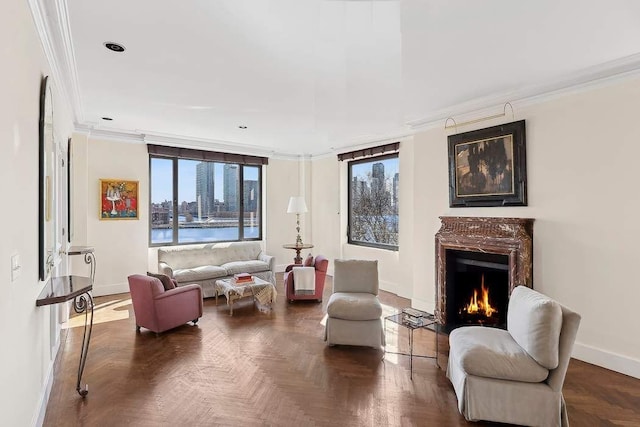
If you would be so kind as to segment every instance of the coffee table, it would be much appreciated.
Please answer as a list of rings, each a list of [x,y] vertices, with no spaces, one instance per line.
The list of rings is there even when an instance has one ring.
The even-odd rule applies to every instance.
[[[227,300],[227,304],[230,308],[230,315],[233,316],[233,303],[238,300],[243,298],[252,297],[254,301],[264,307],[272,308],[272,304],[275,302],[277,294],[275,286],[270,282],[254,277],[253,283],[249,284],[236,284],[234,279],[220,279],[215,282],[215,289],[216,307],[218,303],[218,295],[225,295]]]

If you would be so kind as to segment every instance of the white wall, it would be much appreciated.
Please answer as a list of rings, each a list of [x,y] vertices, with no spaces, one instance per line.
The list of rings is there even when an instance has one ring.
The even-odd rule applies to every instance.
[[[146,144],[121,142],[91,138],[81,134],[74,134],[72,142],[73,148],[74,186],[73,190],[74,204],[74,231],[72,244],[94,246],[97,268],[93,295],[101,295],[128,292],[127,275],[144,273],[149,270],[148,241],[149,159]],[[139,220],[100,220],[100,194],[99,179],[118,179],[139,181]],[[73,268],[87,269],[79,260],[73,260]],[[157,263],[151,270],[157,270]]]
[[[334,259],[341,257],[340,230],[341,207],[339,196],[341,192],[340,165],[334,155],[312,161],[310,165],[310,186],[307,199],[311,201],[310,211],[312,220],[311,227],[312,231],[313,255],[324,255],[329,261],[328,273],[333,274]]]
[[[640,128],[636,117],[640,108],[640,77],[546,100],[533,105],[517,107],[515,120],[526,119],[527,157],[529,203],[527,207],[469,208],[448,208],[447,134],[442,127],[415,135],[413,179],[401,169],[401,189],[411,178],[414,183],[414,260],[427,260],[413,265],[413,301],[415,306],[432,311],[435,300],[434,234],[439,228],[438,215],[476,216],[509,216],[534,218],[534,288],[581,313],[582,319],[574,353],[578,358],[635,376],[640,378],[640,339],[637,331],[640,288],[636,267],[638,259],[637,243],[640,239],[638,216],[640,202],[636,161],[640,156]],[[498,124],[495,120],[459,130],[466,131]]]
[[[45,284],[38,279],[38,159],[40,86],[43,76],[51,74],[36,31],[27,1],[8,0],[0,3],[0,36],[5,42],[0,45],[2,63],[0,74],[0,138],[2,149],[0,160],[0,179],[3,184],[3,205],[0,224],[3,240],[0,250],[0,275],[2,286],[0,301],[0,333],[4,343],[0,358],[0,425],[13,426],[29,426],[37,423],[46,398],[57,341],[57,308],[50,306],[36,307],[35,302]],[[64,143],[70,135],[72,123],[66,104],[54,90],[54,132],[58,141]],[[18,253],[21,261],[20,277],[11,282],[10,256]],[[70,389],[69,393],[74,394],[76,390]]]
[[[284,244],[294,244],[296,239],[296,215],[286,213],[290,196],[304,195],[309,212],[300,215],[301,235],[303,242],[311,242],[311,222],[312,202],[308,194],[307,186],[310,181],[308,177],[309,170],[308,161],[270,159],[265,173],[266,181],[266,191],[265,195],[266,213],[265,231],[264,236],[266,253],[276,257],[277,270],[283,271],[286,266],[293,263],[296,251],[282,248]]]

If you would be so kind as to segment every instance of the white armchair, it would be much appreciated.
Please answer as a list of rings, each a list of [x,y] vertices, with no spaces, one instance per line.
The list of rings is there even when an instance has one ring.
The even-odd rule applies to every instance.
[[[450,351],[447,373],[457,395],[459,411],[469,421],[483,420],[533,426],[568,426],[567,412],[562,392],[562,388],[581,316],[546,296],[524,286],[517,286],[511,294],[507,315],[507,330],[477,326],[462,327],[452,331],[449,337]]]
[[[333,287],[333,292],[327,304],[327,320],[325,330],[325,341],[330,345],[353,345],[379,348],[383,346],[385,342],[382,320],[382,307],[377,297],[378,293],[378,278],[377,261],[353,260],[335,260]]]

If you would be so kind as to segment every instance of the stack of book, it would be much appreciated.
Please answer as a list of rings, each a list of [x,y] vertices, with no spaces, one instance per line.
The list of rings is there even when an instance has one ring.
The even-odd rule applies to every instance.
[[[409,307],[402,309],[402,316],[403,322],[415,327],[420,327],[425,325],[426,321],[425,317],[426,313]]]
[[[250,274],[246,273],[239,273],[234,275],[234,283],[237,285],[243,285],[255,283],[253,278]]]

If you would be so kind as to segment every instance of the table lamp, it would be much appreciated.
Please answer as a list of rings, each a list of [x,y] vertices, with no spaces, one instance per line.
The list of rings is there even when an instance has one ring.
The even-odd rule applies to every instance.
[[[296,228],[297,232],[296,245],[298,246],[302,245],[302,240],[300,234],[300,226],[299,217],[301,213],[307,213],[307,207],[303,196],[291,196],[289,202],[288,206],[287,213],[296,213]]]

